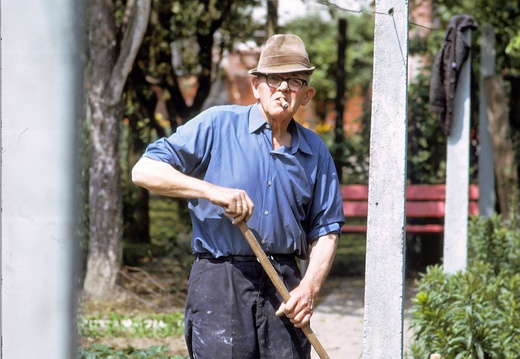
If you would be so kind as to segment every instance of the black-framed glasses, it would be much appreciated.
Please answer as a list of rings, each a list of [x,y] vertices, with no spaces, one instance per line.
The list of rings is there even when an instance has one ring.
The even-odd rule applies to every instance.
[[[303,86],[309,84],[306,80],[299,78],[284,78],[277,75],[262,74],[259,76],[265,76],[267,85],[272,88],[278,88],[284,81],[288,83],[287,84],[289,89],[294,92],[298,92]]]

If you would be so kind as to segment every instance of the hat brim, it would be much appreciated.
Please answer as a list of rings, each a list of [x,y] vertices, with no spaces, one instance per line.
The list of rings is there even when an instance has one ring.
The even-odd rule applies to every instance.
[[[292,73],[305,72],[310,74],[314,71],[315,67],[298,66],[293,64],[289,64],[285,66],[283,65],[268,67],[270,66],[256,68],[249,70],[249,74],[255,75],[260,74],[275,74]]]

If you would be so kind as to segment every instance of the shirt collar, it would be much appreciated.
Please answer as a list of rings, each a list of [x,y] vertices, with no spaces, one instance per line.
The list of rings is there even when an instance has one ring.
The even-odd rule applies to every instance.
[[[259,129],[266,124],[266,122],[259,109],[259,105],[257,104],[252,106],[249,117],[249,133],[251,134],[255,132]]]
[[[292,154],[295,154],[298,150],[308,155],[312,155],[313,153],[309,145],[305,139],[301,131],[301,126],[293,119],[289,125],[288,129],[291,133],[292,137]],[[259,109],[259,105],[257,104],[252,107],[249,117],[249,130],[250,134],[254,133],[261,128],[267,124]]]

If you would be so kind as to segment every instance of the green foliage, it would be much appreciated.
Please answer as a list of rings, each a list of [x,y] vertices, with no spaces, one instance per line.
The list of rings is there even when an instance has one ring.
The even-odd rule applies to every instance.
[[[78,320],[78,332],[81,337],[100,338],[122,337],[129,338],[165,338],[171,336],[178,336],[184,334],[184,321],[182,312],[175,312],[171,313],[165,313],[151,314],[145,318],[137,317],[114,313],[109,314],[108,317],[102,318],[98,316],[86,317],[80,317]]]
[[[441,183],[445,183],[446,157],[446,137],[440,129],[437,117],[433,115],[429,112],[429,74],[419,74],[409,86],[409,97],[408,101],[409,107],[408,132],[407,164],[408,168],[408,178],[411,183],[421,183],[426,184]]]
[[[496,215],[486,220],[476,217],[472,219],[469,228],[469,259],[470,265],[474,262],[481,262],[488,263],[496,274],[502,271],[515,272],[520,273],[520,231],[516,218],[503,222],[501,216]]]
[[[441,19],[441,29],[445,29],[451,17],[457,14],[465,14],[472,15],[481,28],[483,24],[488,24],[494,27],[496,35],[496,61],[498,72],[504,69],[514,70],[518,71],[520,64],[520,3],[516,1],[497,0],[493,1],[485,0],[435,0],[434,4]],[[473,45],[478,46],[478,41],[475,41]]]
[[[367,124],[363,129],[361,133],[355,134],[347,138],[343,144],[342,148],[344,155],[343,157],[345,160],[343,164],[343,182],[346,184],[368,184],[369,152],[369,135],[370,129]],[[365,112],[363,118],[370,118],[370,112]],[[367,119],[364,123],[369,124],[371,120]]]
[[[347,235],[342,235],[339,240],[338,246],[329,276],[332,277],[343,278],[346,276],[363,276],[365,269],[366,234],[349,234]]]
[[[311,62],[316,68],[312,76],[312,86],[317,90],[314,99],[317,103],[322,104],[333,102],[336,97],[336,79],[337,47],[337,28],[336,21],[331,21],[324,19],[317,14],[312,14],[307,16],[298,18],[285,25],[283,32],[297,34],[305,43]],[[373,18],[368,16],[358,16],[348,15],[347,20],[347,53],[346,58],[347,90],[362,88],[362,92],[366,92],[370,86],[372,74],[373,50]]]
[[[502,358],[517,358],[520,348],[520,273],[501,272],[495,276],[490,265],[482,262],[477,262],[467,271],[449,275],[443,272],[442,267],[438,266],[430,267],[422,279],[418,288],[419,292],[413,301],[412,322],[415,340],[411,348],[411,357],[416,358],[427,358],[432,353],[439,353],[445,359],[466,358]]]
[[[431,353],[440,353],[443,359],[473,358],[484,359],[514,359],[520,352],[520,269],[520,227],[517,219],[503,224],[499,216],[487,219],[475,218],[470,222],[470,256],[468,270],[446,275],[441,266],[431,266],[418,282],[418,293],[413,300],[413,307],[411,311],[411,326],[414,332],[412,345],[409,354],[410,358],[428,358]]]
[[[251,38],[256,27],[252,20],[252,9],[256,4],[255,0],[191,1],[167,0],[169,1],[153,1],[150,24],[135,62],[135,66],[130,76],[127,94],[127,112],[133,107],[146,109],[147,115],[141,115],[141,119],[148,117],[153,123],[156,100],[152,85],[165,91],[165,99],[172,131],[176,126],[178,117],[184,122],[200,111],[201,107],[209,92],[211,81],[215,79],[219,62],[224,50],[230,50],[234,43]],[[182,83],[178,80],[178,76],[196,76],[198,80],[198,91],[196,97],[190,107],[181,93]],[[215,63],[215,54],[219,55]]]
[[[183,359],[188,358],[177,355],[171,356],[165,354],[168,352],[168,348],[163,346],[153,346],[145,350],[140,350],[130,347],[121,350],[117,350],[110,346],[93,344],[90,348],[81,348],[78,352],[77,359],[100,359],[104,358],[109,359]]]

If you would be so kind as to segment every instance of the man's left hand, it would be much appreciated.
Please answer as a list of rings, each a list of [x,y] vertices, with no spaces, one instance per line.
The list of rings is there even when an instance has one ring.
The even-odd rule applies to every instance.
[[[304,288],[300,285],[290,292],[291,297],[287,303],[282,303],[276,313],[277,316],[286,315],[296,328],[301,328],[308,324],[313,313],[313,308],[314,298],[309,289]]]

